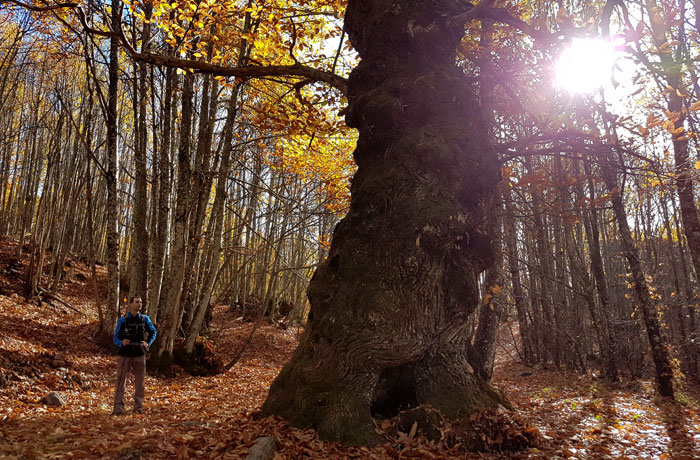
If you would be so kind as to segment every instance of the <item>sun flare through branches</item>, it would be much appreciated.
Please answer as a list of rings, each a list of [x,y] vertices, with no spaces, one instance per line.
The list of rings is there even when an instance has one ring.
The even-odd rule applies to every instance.
[[[567,49],[562,52],[556,65],[556,85],[572,94],[590,93],[611,82],[612,74],[618,54],[613,43],[602,39],[575,39]]]

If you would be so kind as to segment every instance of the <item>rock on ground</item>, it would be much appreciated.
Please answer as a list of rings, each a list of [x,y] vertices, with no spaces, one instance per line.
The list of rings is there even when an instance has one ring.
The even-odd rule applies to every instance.
[[[250,449],[246,460],[269,460],[273,458],[277,449],[276,441],[274,437],[261,437],[256,440],[255,446],[254,444]]]
[[[57,406],[55,407],[63,406],[66,404],[65,402],[59,394],[55,392],[50,392],[52,393],[47,394],[44,398],[45,403],[50,406]]]

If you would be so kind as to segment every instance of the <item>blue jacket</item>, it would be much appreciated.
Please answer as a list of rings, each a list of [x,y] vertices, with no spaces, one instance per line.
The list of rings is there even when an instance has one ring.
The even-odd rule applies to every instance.
[[[157,332],[149,317],[140,313],[134,316],[130,312],[125,316],[119,318],[112,341],[120,348],[120,354],[125,354],[130,357],[131,355],[138,356],[144,354],[139,345],[136,351],[137,344],[132,347],[131,345],[124,346],[123,340],[129,338],[125,336],[126,328],[126,324],[143,324],[144,339],[148,344],[150,346],[156,338]],[[149,334],[146,341],[145,333]],[[135,348],[132,350],[126,350],[126,348]]]

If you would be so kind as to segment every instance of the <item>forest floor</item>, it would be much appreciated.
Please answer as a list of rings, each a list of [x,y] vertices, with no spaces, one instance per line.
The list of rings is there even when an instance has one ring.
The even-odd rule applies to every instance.
[[[6,269],[8,250],[0,244],[0,459],[89,459],[98,458],[127,460],[150,459],[244,459],[259,436],[275,436],[279,449],[275,459],[385,459],[406,458],[447,459],[458,458],[505,459],[700,459],[700,391],[688,389],[679,392],[679,403],[655,397],[651,382],[610,385],[588,375],[524,367],[509,353],[500,354],[493,383],[503,390],[516,409],[516,413],[537,428],[544,438],[540,446],[522,452],[470,454],[428,442],[419,432],[401,433],[374,448],[347,448],[335,443],[319,441],[314,431],[289,428],[283,420],[262,417],[258,412],[271,382],[293,352],[301,330],[267,325],[261,327],[240,362],[227,373],[208,377],[193,377],[182,373],[170,378],[147,376],[144,415],[110,416],[116,372],[115,357],[104,353],[92,342],[97,320],[89,283],[76,281],[73,273],[60,293],[78,312],[58,303],[29,303],[17,293],[18,280]],[[252,326],[223,307],[215,311],[211,339],[224,362],[243,344]],[[67,402],[63,407],[49,407],[41,399],[54,390]],[[68,362],[65,367],[53,368],[53,355],[65,352]],[[129,380],[126,401],[128,405],[133,387]]]

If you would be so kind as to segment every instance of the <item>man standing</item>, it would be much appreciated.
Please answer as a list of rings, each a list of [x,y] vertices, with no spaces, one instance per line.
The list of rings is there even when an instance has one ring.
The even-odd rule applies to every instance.
[[[123,399],[126,385],[127,376],[132,368],[135,377],[134,412],[138,414],[142,413],[145,392],[144,383],[146,363],[146,352],[155,339],[156,335],[156,330],[148,316],[141,314],[142,300],[139,296],[133,296],[129,304],[129,312],[118,320],[113,339],[114,343],[119,347],[119,356],[117,362],[117,376],[115,392],[113,415],[125,415]]]

